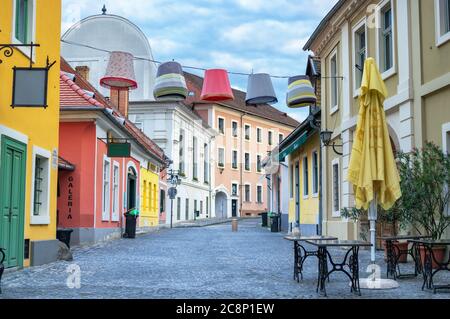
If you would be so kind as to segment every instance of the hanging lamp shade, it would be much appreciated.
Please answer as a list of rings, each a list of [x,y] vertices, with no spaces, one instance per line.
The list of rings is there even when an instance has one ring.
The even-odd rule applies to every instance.
[[[180,64],[176,62],[167,62],[160,65],[157,72],[157,76],[155,85],[154,90],[154,95],[155,99],[160,100],[185,100],[188,94],[188,90],[182,68]]]
[[[270,104],[278,102],[272,82],[269,74],[261,73],[257,74],[251,74],[248,79],[247,93],[246,98],[246,103],[251,105],[264,104]]]
[[[317,100],[314,89],[308,76],[304,75],[296,76],[289,78],[288,83],[287,103],[288,107],[293,108],[297,108],[306,107],[315,104]]]
[[[105,76],[100,79],[100,85],[108,89],[123,90],[137,89],[137,85],[135,73],[134,68],[133,55],[129,53],[125,52],[116,51],[111,53]]]
[[[201,100],[215,102],[233,100],[234,96],[231,87],[227,71],[222,69],[211,69],[205,71],[205,75],[203,85],[201,96]]]

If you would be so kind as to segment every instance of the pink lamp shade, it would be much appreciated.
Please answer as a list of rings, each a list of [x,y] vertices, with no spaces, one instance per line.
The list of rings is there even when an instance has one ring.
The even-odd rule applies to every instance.
[[[137,84],[136,79],[134,68],[133,55],[126,52],[115,51],[110,53],[110,57],[105,76],[100,79],[100,85],[104,87],[109,89],[122,90],[132,90],[137,88]]]
[[[211,69],[205,71],[205,75],[203,85],[201,96],[201,100],[214,102],[234,100],[234,96],[231,87],[227,71],[222,69]]]

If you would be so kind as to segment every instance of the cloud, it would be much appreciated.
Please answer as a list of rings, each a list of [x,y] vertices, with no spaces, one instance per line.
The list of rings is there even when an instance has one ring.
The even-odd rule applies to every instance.
[[[125,17],[140,27],[149,39],[155,59],[162,61],[176,60],[184,65],[205,68],[223,67],[230,71],[247,73],[254,72],[266,72],[272,75],[293,75],[304,74],[307,53],[302,51],[302,47],[326,13],[338,0],[192,0],[188,1],[180,0],[63,0],[63,16],[62,31],[66,30],[75,23],[88,16],[100,13],[104,3],[109,13]],[[289,110],[285,104],[287,80],[272,78],[280,102],[276,106],[284,112],[288,113],[301,120],[307,117],[307,112]],[[247,87],[247,76],[230,75],[230,79],[234,87],[242,89]],[[203,71],[187,69],[185,70],[203,76]]]

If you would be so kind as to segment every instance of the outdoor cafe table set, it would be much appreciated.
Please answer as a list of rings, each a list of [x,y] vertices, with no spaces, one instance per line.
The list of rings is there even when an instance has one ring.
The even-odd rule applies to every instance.
[[[285,239],[294,242],[294,279],[299,281],[299,273],[303,279],[302,273],[305,260],[310,256],[314,256],[318,258],[318,271],[317,291],[326,296],[326,281],[329,280],[331,274],[337,272],[341,272],[348,276],[351,282],[351,292],[361,295],[359,280],[359,249],[362,247],[370,247],[371,243],[360,241],[344,240],[339,240],[335,237],[318,236],[304,237],[287,236]],[[335,262],[327,247],[339,248],[348,248],[346,253],[342,262]],[[308,251],[301,243],[305,243],[318,247],[317,251]],[[331,264],[332,268],[329,271],[328,262]]]
[[[351,280],[351,292],[361,295],[359,276],[359,249],[365,247],[371,247],[371,244],[367,242],[354,240],[339,240],[335,237],[325,236],[311,236],[307,237],[291,236],[285,236],[286,240],[294,242],[294,280],[300,281],[303,277],[303,267],[305,260],[309,257],[318,257],[318,272],[317,291],[326,296],[326,281],[330,279],[331,274],[337,272],[342,272]],[[450,289],[450,284],[446,285],[435,285],[433,279],[436,274],[442,271],[450,271],[450,256],[447,261],[442,263],[437,261],[434,255],[432,247],[437,246],[445,246],[450,247],[450,240],[443,240],[433,241],[427,236],[397,236],[393,237],[380,237],[386,241],[387,255],[387,277],[392,276],[397,279],[423,274],[423,281],[422,291],[425,287],[435,291],[439,290]],[[402,274],[398,265],[399,258],[403,254],[411,255],[414,261],[415,269],[413,274]],[[341,262],[336,262],[328,250],[329,247],[334,248],[348,248]],[[406,240],[413,245],[405,251],[401,250],[393,243],[399,240]],[[423,268],[420,254],[419,246],[425,247],[425,262]],[[317,250],[306,250],[304,243],[317,247]],[[433,260],[439,266],[433,270]],[[331,265],[331,271],[329,268],[329,262]]]

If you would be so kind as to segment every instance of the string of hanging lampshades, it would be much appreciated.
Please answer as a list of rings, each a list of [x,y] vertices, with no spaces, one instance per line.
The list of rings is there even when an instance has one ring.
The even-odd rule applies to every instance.
[[[106,74],[100,81],[101,85],[108,88],[131,90],[137,88],[133,59],[147,60],[159,64],[153,94],[156,100],[167,101],[182,101],[188,98],[189,93],[183,71],[183,67],[180,63],[173,61],[163,63],[145,58],[135,58],[131,53],[116,51],[109,51],[85,45],[62,40],[63,42],[109,53],[110,55]],[[234,96],[228,74],[235,74],[224,69],[207,69],[195,68],[204,71],[204,79],[200,99],[209,102],[222,102],[234,100]],[[247,74],[239,72],[239,75],[248,75],[246,99],[246,105],[274,104],[278,102],[270,74],[264,73]],[[307,75],[299,75],[279,78],[288,78],[288,85],[286,97],[287,106],[291,108],[307,107],[316,103],[317,99],[312,83]]]

